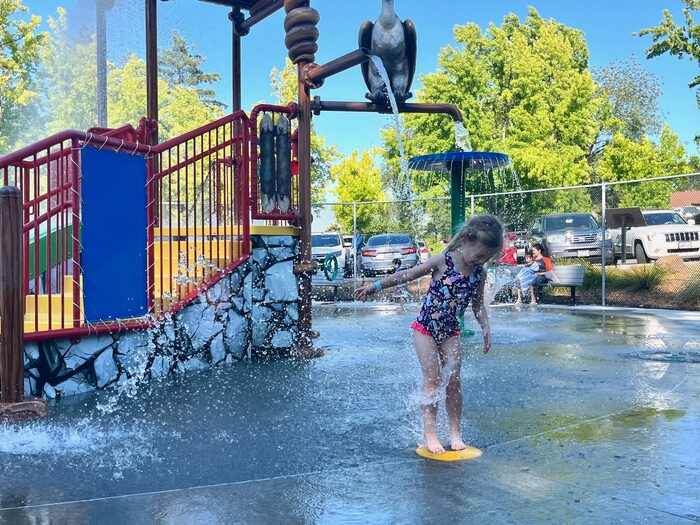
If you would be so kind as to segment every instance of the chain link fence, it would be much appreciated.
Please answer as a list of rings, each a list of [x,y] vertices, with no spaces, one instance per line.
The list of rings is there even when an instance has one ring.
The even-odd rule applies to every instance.
[[[700,173],[648,179],[475,195],[467,195],[467,215],[489,213],[499,216],[510,236],[506,247],[514,254],[517,265],[502,265],[492,275],[493,297],[496,302],[514,301],[517,272],[525,264],[530,245],[541,242],[552,257],[555,268],[552,280],[534,291],[542,302],[569,303],[574,292],[577,304],[700,310]],[[346,203],[326,203],[317,207],[315,231],[335,231],[345,236],[347,252],[357,254],[348,265],[347,277],[362,275],[362,246],[372,235],[392,233],[410,234],[425,250],[425,255],[441,252],[450,236],[450,198]]]

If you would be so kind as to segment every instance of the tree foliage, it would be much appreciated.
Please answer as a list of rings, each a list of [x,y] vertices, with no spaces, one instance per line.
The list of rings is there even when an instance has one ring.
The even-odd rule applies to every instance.
[[[689,166],[684,147],[679,138],[668,126],[664,126],[658,144],[653,142],[646,137],[638,141],[629,138],[620,133],[614,136],[600,163],[599,172],[605,181],[628,181],[646,178],[651,178],[688,172]],[[655,208],[665,208],[669,206],[670,194],[686,182],[681,178],[632,184],[611,186],[609,206]]]
[[[523,22],[514,14],[507,15],[500,27],[492,25],[484,32],[475,24],[456,26],[454,30],[455,45],[449,45],[440,51],[438,71],[423,76],[418,98],[423,102],[452,102],[463,111],[474,150],[499,151],[509,153],[524,184],[530,186],[573,184],[584,181],[588,174],[587,153],[597,134],[595,117],[601,102],[588,66],[588,50],[583,33],[553,20],[545,20],[532,8]],[[453,126],[447,118],[428,115],[406,116],[412,150],[422,153],[455,149]]]
[[[491,25],[484,31],[475,24],[455,26],[454,43],[441,49],[437,71],[422,76],[422,86],[416,95],[421,102],[452,102],[462,110],[474,150],[504,152],[510,156],[523,188],[541,188],[679,173],[686,160],[682,144],[668,127],[663,131],[657,144],[648,137],[658,135],[660,126],[658,106],[659,82],[632,60],[614,64],[592,74],[588,62],[588,47],[582,32],[551,19],[545,19],[532,7],[524,21],[512,14],[505,16],[500,26]],[[405,142],[409,156],[455,150],[454,126],[446,117],[430,115],[406,115]],[[600,198],[593,191],[551,192],[518,198],[521,223],[531,215],[557,211],[590,211]],[[472,173],[467,182],[467,193],[481,193],[486,184],[486,192],[511,190],[507,172],[492,174],[486,169]],[[414,189],[419,196],[448,195],[449,173],[413,172]],[[398,172],[396,134],[390,127],[383,130],[385,165],[384,180],[391,184]],[[479,200],[478,210],[500,212],[505,209],[505,198]],[[668,204],[668,188],[659,186],[660,195],[638,199],[647,205]]]
[[[335,184],[335,192],[339,202],[347,202],[375,201],[384,200],[379,167],[377,167],[372,156],[368,151],[361,154],[354,150],[351,155],[343,159],[331,168],[332,177]],[[383,231],[386,226],[387,218],[386,209],[381,205],[357,205],[357,229],[362,232],[372,232]],[[342,231],[353,231],[353,211],[351,206],[336,206],[334,210],[336,223],[340,226]]]
[[[19,115],[36,97],[33,80],[33,76],[40,58],[39,54],[46,37],[38,29],[41,19],[37,16],[26,16],[27,9],[20,0],[0,0],[0,152],[13,145],[21,131],[22,120]]]
[[[328,145],[324,137],[315,132],[312,123],[311,144],[312,165],[311,169],[312,203],[322,202],[327,187],[331,179],[331,164],[340,157],[334,145]],[[296,66],[287,58],[283,69],[273,68],[270,76],[273,93],[278,103],[284,105],[297,100],[297,75]]]
[[[75,129],[84,130],[97,125],[96,88],[97,67],[96,62],[96,42],[94,33],[84,42],[73,42],[68,33],[67,13],[63,8],[58,8],[56,17],[48,17],[49,31],[47,45],[42,49],[40,70],[41,110],[46,116],[46,130],[37,130],[39,135],[52,134],[65,129]]]
[[[27,119],[34,116],[31,134],[23,137],[23,143],[35,141],[47,135],[66,129],[87,129],[97,124],[96,99],[96,44],[94,34],[78,42],[70,37],[65,9],[58,8],[56,16],[47,19],[49,31],[38,54],[39,58],[34,82],[38,94],[19,116]],[[199,88],[200,83],[213,82],[216,76],[201,71],[201,57],[189,54],[190,46],[179,37],[173,40],[174,48],[164,53],[168,60],[178,57],[184,63],[180,69],[172,68],[159,79],[159,130],[161,139],[166,139],[191,130],[222,115],[222,107],[211,100],[209,91]],[[108,109],[108,126],[116,127],[126,124],[136,125],[146,113],[146,65],[142,58],[130,54],[122,64],[108,63],[107,101]]]
[[[667,54],[681,58],[688,57],[700,66],[700,24],[694,19],[694,12],[700,9],[700,0],[682,0],[685,6],[682,11],[684,20],[683,25],[677,25],[669,9],[664,10],[662,20],[657,26],[644,29],[639,32],[639,36],[651,36],[652,44],[647,50],[647,55],[649,59]],[[689,86],[692,89],[700,86],[700,73],[690,81]],[[700,107],[700,88],[695,92],[699,109]],[[700,134],[695,140],[700,146]]]
[[[178,32],[172,34],[170,48],[161,51],[159,55],[159,69],[160,75],[170,85],[193,88],[195,89],[200,99],[206,104],[219,109],[225,108],[225,104],[216,100],[214,90],[204,87],[220,81],[220,75],[216,73],[207,73],[203,71],[202,66],[205,58],[194,52],[191,46]]]
[[[659,107],[659,98],[662,94],[659,79],[643,68],[635,58],[623,61],[614,63],[593,72],[599,94],[606,103],[601,104],[596,119],[599,129],[598,135],[592,146],[589,156],[589,162],[594,163],[615,134],[620,133],[629,138],[638,141],[648,135],[658,134],[662,126]]]

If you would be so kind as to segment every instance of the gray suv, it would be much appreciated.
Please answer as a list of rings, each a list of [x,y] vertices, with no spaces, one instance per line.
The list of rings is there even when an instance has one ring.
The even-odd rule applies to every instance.
[[[371,236],[361,252],[361,267],[363,276],[370,276],[380,273],[389,273],[394,271],[412,268],[419,263],[418,247],[414,239],[408,234],[391,233]]]
[[[560,214],[543,216],[536,219],[530,230],[530,242],[544,242],[548,248],[551,256],[556,259],[569,258],[581,258],[599,261],[602,255],[601,250],[604,245],[606,261],[613,262],[613,244],[608,231],[604,244],[602,237],[602,229],[591,213],[566,213]]]

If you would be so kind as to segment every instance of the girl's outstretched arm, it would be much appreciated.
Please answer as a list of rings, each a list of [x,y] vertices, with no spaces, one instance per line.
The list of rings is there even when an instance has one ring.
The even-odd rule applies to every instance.
[[[487,310],[484,301],[484,291],[486,280],[485,271],[480,281],[475,294],[472,300],[472,308],[475,316],[481,327],[484,340],[484,353],[488,353],[491,348],[491,334]]]
[[[408,270],[395,273],[383,278],[377,278],[374,283],[357,289],[354,294],[355,299],[364,300],[369,296],[383,289],[387,289],[393,287],[415,280],[426,275],[431,274],[435,271],[440,269],[445,263],[445,255],[442,253],[428,259],[425,263],[419,264]]]

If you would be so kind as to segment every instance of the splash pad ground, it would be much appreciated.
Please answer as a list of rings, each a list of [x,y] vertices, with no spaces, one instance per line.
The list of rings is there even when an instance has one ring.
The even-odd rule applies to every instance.
[[[464,432],[466,441],[484,451],[482,458],[462,463],[436,463],[414,455],[419,432],[415,399],[418,376],[408,324],[417,311],[415,305],[348,305],[318,307],[314,319],[327,355],[309,362],[248,363],[199,372],[125,393],[116,404],[108,399],[110,393],[83,396],[52,407],[51,420],[20,427],[0,426],[0,524],[111,523],[375,523],[696,523],[700,512],[700,446],[700,364],[688,359],[653,359],[661,353],[681,356],[700,353],[698,315],[545,308],[493,309],[494,352],[483,357],[474,338],[467,348],[463,371],[465,395]]]

